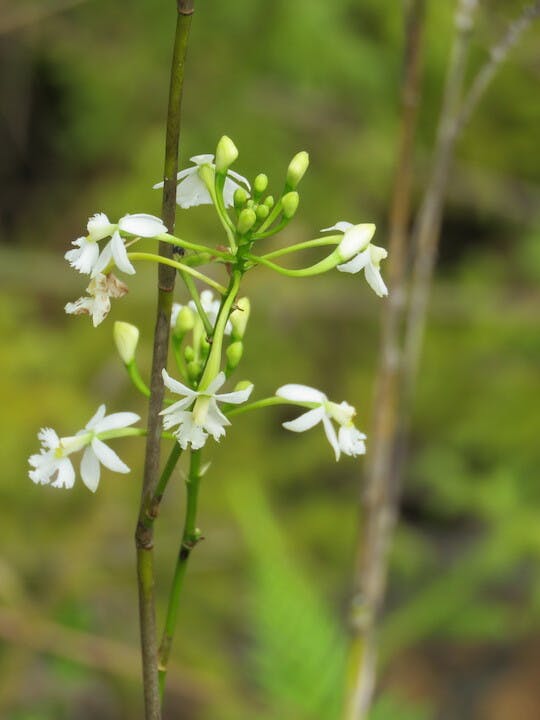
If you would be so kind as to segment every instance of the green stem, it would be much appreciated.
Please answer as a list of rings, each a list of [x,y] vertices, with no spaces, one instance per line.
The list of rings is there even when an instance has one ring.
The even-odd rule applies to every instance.
[[[233,305],[239,290],[242,274],[237,270],[233,272],[227,293],[222,302],[216,323],[210,352],[199,384],[199,390],[204,390],[219,373],[225,328]]]
[[[202,253],[208,253],[226,259],[230,259],[230,254],[213,248],[183,240],[169,233],[165,233],[154,238],[163,242],[180,247]]]
[[[339,245],[344,235],[336,235],[334,236],[329,236],[299,243],[280,249],[265,254],[261,257],[267,260],[285,255],[306,249],[324,246]]]
[[[150,253],[139,252],[127,253],[127,257],[133,260],[139,260],[148,261],[161,264],[189,274],[217,290],[221,294],[226,294],[226,289],[224,286],[189,266],[172,259]]]
[[[142,523],[147,530],[152,529],[159,512],[159,508],[164,494],[171,476],[182,454],[182,449],[178,442],[175,442],[157,484],[152,496],[145,511],[145,515],[142,519]]]
[[[343,261],[337,254],[337,251],[335,251],[319,262],[306,268],[298,269],[286,269],[268,260],[263,256],[257,256],[250,254],[246,254],[246,258],[257,264],[261,264],[283,275],[290,277],[307,277],[324,273],[333,269]]]
[[[172,347],[175,360],[179,371],[182,377],[187,381],[188,377],[187,370],[181,348],[182,340],[176,338],[173,334],[172,343]]]
[[[201,476],[200,470],[201,450],[192,450],[191,455],[189,472],[186,482],[187,499],[186,504],[184,528],[168,602],[165,624],[159,652],[159,683],[161,698],[164,693],[169,658],[177,622],[179,602],[189,559],[193,549],[201,539],[201,534],[196,525],[199,488]]]
[[[137,365],[134,360],[130,363],[125,365],[126,369],[131,380],[133,384],[136,388],[140,392],[146,397],[150,397],[150,390],[144,381],[141,376]]]
[[[281,405],[294,405],[311,409],[317,408],[320,403],[308,402],[301,402],[289,400],[275,396],[266,398],[239,406],[234,406],[234,408],[230,410],[225,410],[225,414],[229,417],[235,416],[249,411],[272,406]]]
[[[212,336],[214,329],[202,305],[199,293],[192,278],[186,273],[182,271],[181,274],[183,280],[190,294],[197,309],[197,311],[203,324],[208,337]]]

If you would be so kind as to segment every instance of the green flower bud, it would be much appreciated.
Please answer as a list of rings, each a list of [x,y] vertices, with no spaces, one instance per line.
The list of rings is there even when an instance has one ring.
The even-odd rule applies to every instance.
[[[294,192],[290,192],[283,196],[282,200],[283,214],[286,219],[291,219],[295,214],[297,210],[299,203],[299,196],[297,192],[293,191]]]
[[[247,233],[252,228],[256,221],[256,214],[254,210],[249,208],[246,208],[240,213],[237,225],[238,232],[243,235]]]
[[[192,362],[195,356],[195,354],[194,350],[192,346],[186,346],[184,350],[184,357],[187,363],[188,363]]]
[[[174,328],[174,333],[179,336],[184,336],[188,332],[192,330],[195,324],[195,315],[192,309],[188,306],[183,306],[178,312]]]
[[[262,195],[268,186],[268,179],[267,175],[263,174],[258,174],[254,180],[253,185],[254,193],[259,196]]]
[[[241,360],[243,353],[243,343],[239,340],[229,345],[226,351],[227,363],[227,370],[230,371],[234,370],[239,364]]]
[[[192,361],[188,363],[187,368],[188,376],[191,381],[195,381],[198,380],[200,373],[202,368],[200,363],[196,361]]]
[[[264,204],[263,205],[259,205],[256,210],[256,215],[259,220],[263,220],[267,218],[269,214],[270,210],[268,206]]]
[[[238,156],[238,151],[232,140],[227,136],[222,136],[218,143],[216,150],[215,162],[216,172],[223,174],[226,173],[230,166],[234,163]]]
[[[116,321],[113,328],[113,337],[118,352],[124,364],[128,365],[133,362],[139,338],[139,329],[135,326],[126,322]]]
[[[288,187],[295,189],[304,175],[309,165],[309,156],[307,152],[301,151],[295,155],[288,166],[286,182]]]
[[[240,210],[248,201],[249,196],[247,192],[244,188],[238,187],[234,193],[233,200],[235,209]]]
[[[274,205],[275,204],[274,197],[271,195],[270,195],[266,197],[264,201],[264,205],[268,207],[270,210]]]
[[[243,339],[249,318],[250,314],[250,300],[246,297],[242,297],[236,302],[236,307],[230,316],[230,320],[232,327],[232,338],[234,341]]]

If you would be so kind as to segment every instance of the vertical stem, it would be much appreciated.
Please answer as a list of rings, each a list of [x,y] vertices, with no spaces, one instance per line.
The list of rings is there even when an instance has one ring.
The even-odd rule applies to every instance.
[[[387,553],[394,517],[392,497],[392,452],[397,432],[399,372],[402,318],[404,309],[408,232],[410,213],[415,129],[417,121],[422,39],[424,26],[425,0],[410,0],[405,21],[404,75],[402,80],[400,133],[397,160],[389,222],[389,277],[390,295],[383,308],[380,356],[368,468],[365,485],[363,533],[359,539],[358,559],[354,580],[354,596],[351,605],[351,643],[346,693],[346,719],[352,720],[363,716],[370,704],[375,678],[376,653],[375,636],[376,617],[383,597],[387,567]]]
[[[160,264],[158,272],[158,286],[157,317],[155,325],[148,422],[148,431],[140,508],[135,537],[137,556],[137,567],[142,661],[146,720],[161,720],[161,706],[157,667],[157,642],[154,588],[153,527],[144,522],[157,484],[160,453],[160,414],[164,391],[161,374],[167,360],[170,321],[175,275],[175,270]],[[169,232],[174,233],[176,183],[185,59],[193,10],[193,0],[179,0],[171,71],[167,120],[162,218]],[[159,254],[168,258],[172,257],[173,246],[160,241]]]
[[[188,563],[192,550],[201,539],[201,534],[196,525],[197,517],[198,496],[201,476],[200,470],[201,458],[201,450],[193,450],[191,454],[189,473],[186,479],[186,489],[187,495],[184,528],[169,598],[164,631],[159,651],[159,682],[161,698],[164,692],[169,658],[177,620],[179,602]]]

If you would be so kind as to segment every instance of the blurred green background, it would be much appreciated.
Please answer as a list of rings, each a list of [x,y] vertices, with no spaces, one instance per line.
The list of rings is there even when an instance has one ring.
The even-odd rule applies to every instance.
[[[88,1],[24,0],[0,9],[0,255],[2,536],[0,555],[0,717],[12,720],[117,720],[141,716],[133,536],[140,481],[142,442],[124,439],[115,446],[134,470],[128,477],[105,473],[95,497],[79,481],[70,493],[34,486],[27,477],[27,456],[37,449],[36,431],[47,424],[65,435],[84,424],[103,399],[110,411],[129,409],[145,414],[145,401],[134,395],[112,345],[112,321],[121,319],[141,325],[140,363],[148,372],[154,311],[154,270],[144,267],[130,283],[131,292],[96,331],[86,319],[65,316],[63,305],[81,294],[84,281],[61,258],[91,213],[159,212],[160,196],[150,188],[161,177],[165,110],[174,15],[173,0]],[[532,28],[501,70],[460,143],[450,183],[440,259],[412,425],[412,444],[382,636],[383,669],[374,720],[534,720],[540,706],[540,524],[539,520],[540,408],[538,307],[540,299],[539,27]],[[346,458],[336,465],[320,428],[297,437],[280,429],[287,413],[270,409],[237,419],[221,446],[212,446],[212,466],[203,484],[200,524],[206,539],[194,553],[183,599],[165,718],[188,720],[332,720],[338,713],[346,619],[363,464]],[[181,164],[194,154],[212,152],[219,135],[229,133],[241,150],[236,169],[249,177],[265,170],[278,192],[290,157],[301,148],[311,152],[311,169],[302,184],[302,207],[282,241],[299,241],[337,220],[376,221],[383,246],[395,156],[403,30],[402,3],[371,0],[309,0],[262,2],[197,2],[188,58]],[[253,308],[244,363],[238,377],[252,379],[261,398],[284,382],[303,382],[358,406],[358,427],[369,430],[377,354],[380,304],[360,276],[331,275],[297,282],[262,271],[246,278]],[[452,1],[428,3],[415,193],[419,199],[428,170],[451,34]],[[183,502],[180,472],[165,501],[157,530],[159,610],[162,614],[177,549]],[[507,0],[485,0],[479,12],[468,78],[523,4]],[[178,233],[200,241],[219,239],[219,227],[210,207],[179,212]]]

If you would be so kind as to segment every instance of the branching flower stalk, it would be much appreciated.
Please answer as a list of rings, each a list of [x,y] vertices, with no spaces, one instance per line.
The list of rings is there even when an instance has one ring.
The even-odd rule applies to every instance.
[[[225,435],[233,417],[279,404],[301,407],[301,414],[284,423],[285,428],[298,434],[320,425],[337,461],[343,455],[355,457],[366,453],[365,436],[354,424],[356,409],[346,401],[335,402],[319,389],[296,383],[281,385],[274,395],[247,403],[255,386],[245,379],[229,390],[223,387],[240,366],[250,313],[250,300],[240,294],[243,277],[261,268],[301,279],[336,270],[350,275],[363,271],[368,284],[380,297],[388,293],[379,267],[387,252],[373,244],[374,224],[339,222],[321,231],[322,235],[267,253],[263,242],[291,223],[299,206],[298,186],[309,165],[308,154],[302,150],[290,162],[281,196],[268,195],[269,178],[261,172],[252,183],[231,169],[239,154],[232,140],[225,136],[218,141],[215,153],[193,156],[194,165],[175,174],[170,154],[172,145],[167,142],[166,181],[156,184],[165,188],[163,219],[143,213],[125,215],[116,223],[100,212],[87,222],[87,234],[77,239],[65,257],[74,269],[91,277],[86,296],[66,306],[68,314],[90,316],[95,327],[104,322],[111,308],[111,299],[121,299],[128,288],[112,271],[134,276],[139,262],[159,263],[158,313],[154,341],[153,366],[149,380],[141,375],[136,358],[140,332],[132,323],[116,321],[113,334],[118,353],[135,390],[150,401],[148,429],[127,427],[139,419],[132,413],[118,413],[105,417],[103,407],[77,435],[61,438],[52,430],[41,431],[42,452],[30,458],[32,481],[57,487],[72,487],[76,475],[71,456],[84,449],[80,472],[84,483],[94,491],[99,479],[99,463],[118,473],[129,469],[103,441],[132,435],[148,437],[144,481],[136,535],[146,720],[159,718],[189,558],[202,536],[196,522],[201,480],[209,465],[202,466],[201,453],[211,438],[218,443]],[[186,501],[180,546],[158,650],[154,594],[154,528],[164,494],[182,455],[188,455],[189,465],[186,482]],[[227,243],[223,246],[185,240],[174,233],[174,221],[169,214],[170,197],[183,209],[202,204],[212,205]],[[314,248],[321,249],[322,260],[306,267],[296,261],[294,269],[280,263],[282,258]],[[188,301],[172,303],[176,273],[182,278]],[[173,442],[160,476],[158,472],[161,439]],[[175,366],[173,371],[166,364],[170,344]],[[203,264],[213,266],[215,272],[194,270]],[[171,176],[174,180],[173,192],[167,190]]]

